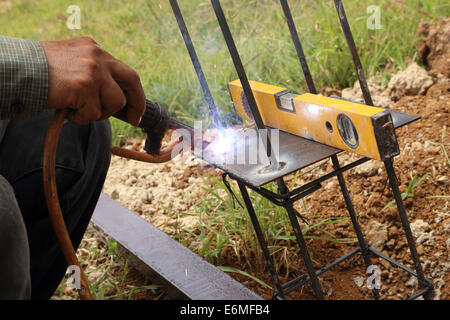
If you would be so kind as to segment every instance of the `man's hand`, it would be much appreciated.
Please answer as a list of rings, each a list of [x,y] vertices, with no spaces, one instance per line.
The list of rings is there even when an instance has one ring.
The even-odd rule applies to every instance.
[[[61,109],[70,108],[69,120],[77,124],[84,124],[93,121],[106,119],[121,109],[127,104],[129,105],[127,117],[130,123],[137,127],[145,110],[145,95],[138,75],[135,71],[100,48],[92,39],[86,37],[74,39],[57,41],[40,42],[47,56],[49,71],[49,91],[47,109]]]

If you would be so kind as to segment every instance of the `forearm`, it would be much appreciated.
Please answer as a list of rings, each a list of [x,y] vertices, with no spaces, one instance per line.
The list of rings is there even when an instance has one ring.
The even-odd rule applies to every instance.
[[[39,42],[34,40],[27,40],[0,36],[0,119],[13,119],[17,118],[30,117],[40,113],[45,108],[48,99],[49,83],[49,77],[47,61],[45,53]]]

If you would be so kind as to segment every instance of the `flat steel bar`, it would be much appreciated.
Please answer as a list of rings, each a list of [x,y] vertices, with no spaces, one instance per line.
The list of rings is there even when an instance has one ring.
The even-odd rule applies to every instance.
[[[279,0],[282,7],[286,20],[291,36],[293,42],[295,47],[306,82],[310,93],[317,94],[317,92],[306,58],[302,46],[295,24],[292,15],[289,5],[287,0]]]
[[[219,0],[211,0],[212,5],[225,40],[239,78],[254,120],[257,127],[258,135],[260,136],[266,150],[266,153],[272,166],[278,167],[278,161],[274,152],[273,153],[271,142],[268,135],[263,136],[266,128],[261,116],[247,76],[234,41],[225,16]]]
[[[407,240],[408,245],[417,275],[421,288],[425,289],[428,285],[425,277],[417,250],[415,242],[410,226],[404,205],[402,197],[400,192],[397,178],[394,170],[393,163],[393,159],[389,159],[384,162],[389,181],[394,197],[402,224]],[[432,299],[434,294],[432,289],[431,292],[426,294],[424,297],[426,299]]]
[[[265,259],[273,280],[275,287],[280,293],[281,298],[284,299],[284,295],[282,289],[275,267],[274,261],[267,247],[267,244],[262,231],[255,211],[250,198],[248,192],[244,183],[238,180],[237,182],[242,196],[245,204],[257,237],[259,243],[264,255]]]
[[[207,103],[213,119],[215,126],[220,130],[224,127],[220,119],[217,109],[216,105],[213,98],[202,68],[197,54],[186,25],[177,1],[178,0],[170,0],[170,2],[174,15],[176,19],[182,36],[196,73],[202,89],[205,99]]]
[[[342,0],[334,0],[335,5],[340,23],[346,39],[347,43],[353,62],[356,72],[357,77],[359,81],[366,105],[373,106],[373,102],[362,65],[357,50],[350,26],[348,22]]]
[[[200,300],[226,300],[230,299],[261,300],[262,298],[196,254],[186,247],[106,195],[102,193],[93,216],[92,221],[106,233],[128,250],[151,270],[148,272],[153,280],[169,288],[172,293],[176,290],[176,297],[185,299]]]

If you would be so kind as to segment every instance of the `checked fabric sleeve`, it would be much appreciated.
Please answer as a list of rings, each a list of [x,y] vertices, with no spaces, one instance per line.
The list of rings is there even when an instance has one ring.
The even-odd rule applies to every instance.
[[[39,114],[44,108],[47,102],[49,83],[48,67],[45,53],[39,42],[35,40],[27,40],[0,36],[0,119],[11,119],[29,117]]]

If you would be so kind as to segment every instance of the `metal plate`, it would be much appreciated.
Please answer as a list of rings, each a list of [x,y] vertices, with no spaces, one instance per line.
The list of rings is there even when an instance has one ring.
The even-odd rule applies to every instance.
[[[279,153],[278,160],[286,164],[283,169],[268,173],[259,172],[269,165],[269,158],[261,153],[257,163],[249,164],[237,164],[239,157],[244,154],[249,155],[249,150],[257,150],[256,146],[261,145],[255,135],[248,136],[238,131],[236,138],[237,143],[233,146],[233,150],[225,154],[217,155],[223,148],[223,142],[219,140],[213,141],[203,152],[202,159],[227,172],[232,176],[244,181],[246,183],[258,187],[306,166],[340,152],[341,150],[297,136],[279,130]],[[229,159],[235,159],[235,164],[230,163]],[[269,133],[273,130],[268,129]]]
[[[342,151],[342,150],[335,148],[310,140],[281,131],[279,131],[279,155],[278,160],[286,165],[283,168],[269,173],[260,173],[269,163],[268,156],[260,155],[257,163],[249,164],[250,163],[238,164],[239,157],[246,153],[248,158],[249,150],[257,150],[258,140],[255,135],[247,135],[241,132],[237,132],[234,145],[228,148],[230,151],[224,150],[223,142],[219,139],[214,141],[203,150],[203,154],[197,154],[195,155],[228,173],[235,178],[239,179],[252,186],[259,187],[286,175],[301,169],[319,161],[329,157]],[[419,119],[421,117],[391,110],[389,110],[392,116],[395,128],[408,124]],[[270,127],[267,132],[271,132]],[[223,161],[225,160],[235,160],[233,161]]]

